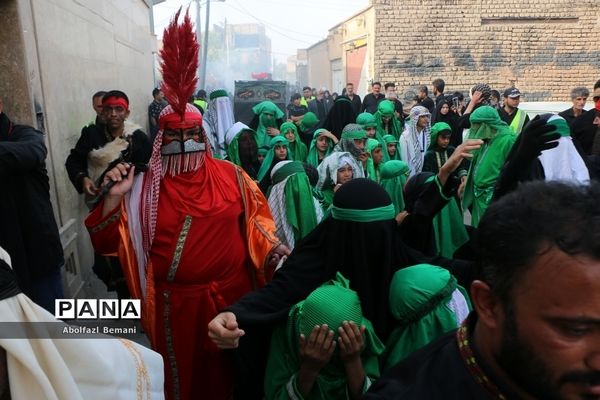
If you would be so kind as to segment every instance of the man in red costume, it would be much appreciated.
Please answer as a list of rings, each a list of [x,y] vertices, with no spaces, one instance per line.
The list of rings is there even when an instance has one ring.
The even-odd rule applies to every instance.
[[[233,373],[229,355],[220,351],[208,338],[207,325],[216,314],[254,288],[263,284],[268,273],[281,256],[290,252],[278,241],[267,202],[253,181],[238,167],[231,163],[212,158],[209,143],[202,128],[202,115],[195,106],[186,103],[192,94],[196,81],[198,47],[189,17],[185,15],[183,24],[177,25],[178,12],[164,34],[164,47],[161,52],[164,83],[162,89],[170,103],[159,115],[160,130],[155,140],[147,173],[134,176],[135,168],[127,164],[120,164],[106,174],[104,184],[112,183],[112,187],[99,205],[86,219],[94,247],[101,254],[119,254],[132,297],[143,299],[142,321],[154,349],[163,355],[165,366],[165,390],[167,399],[227,399],[231,397]]]

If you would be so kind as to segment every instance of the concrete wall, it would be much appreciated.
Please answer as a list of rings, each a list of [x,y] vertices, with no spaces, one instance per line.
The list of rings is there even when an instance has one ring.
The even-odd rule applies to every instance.
[[[82,284],[90,281],[93,256],[88,234],[83,227],[82,220],[87,213],[82,198],[78,195],[68,179],[64,166],[64,162],[70,150],[75,144],[83,126],[94,119],[95,114],[91,106],[91,95],[98,90],[121,89],[130,97],[131,120],[147,128],[147,107],[150,102],[153,85],[153,52],[156,48],[156,40],[150,29],[150,2],[138,0],[5,0],[0,3],[0,18],[5,22],[0,37],[3,57],[0,61],[0,94],[4,97],[7,111],[13,119],[43,129],[46,133],[49,153],[47,161],[52,187],[52,198],[58,223],[63,233],[64,245],[75,249],[77,262],[81,267],[80,278]],[[81,285],[72,288],[80,291]]]
[[[569,91],[576,86],[591,86],[600,76],[600,3],[596,0],[579,0],[573,2],[558,0],[372,0],[377,17],[374,67],[376,80],[397,82],[402,90],[421,84],[430,85],[433,79],[441,77],[448,83],[447,90],[465,90],[477,82],[485,82],[500,90],[514,84],[519,87],[526,101],[569,99]]]

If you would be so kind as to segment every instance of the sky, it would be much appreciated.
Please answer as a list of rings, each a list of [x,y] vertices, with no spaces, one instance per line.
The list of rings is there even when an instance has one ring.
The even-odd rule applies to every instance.
[[[210,9],[210,28],[214,24],[222,24],[226,18],[228,24],[251,23],[262,23],[266,28],[266,34],[271,39],[272,55],[280,62],[285,62],[288,56],[296,54],[296,50],[309,47],[327,37],[329,29],[368,6],[369,0],[227,0],[223,1],[211,0]],[[186,7],[191,4],[190,13],[194,22],[196,13],[195,6],[197,2],[189,0],[168,0],[154,6],[155,31],[160,38],[164,29],[170,19],[180,6]],[[206,5],[206,0],[201,0],[202,31],[204,31]]]

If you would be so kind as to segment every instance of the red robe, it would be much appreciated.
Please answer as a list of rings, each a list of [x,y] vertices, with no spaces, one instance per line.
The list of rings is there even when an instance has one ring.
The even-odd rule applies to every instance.
[[[278,243],[267,202],[251,179],[233,164],[206,157],[204,166],[195,172],[164,178],[161,184],[155,237],[150,252],[150,261],[146,269],[147,282],[146,296],[142,296],[137,264],[128,234],[127,216],[122,205],[102,219],[100,205],[85,219],[96,251],[103,253],[118,252],[132,293],[144,301],[143,321],[154,349],[163,355],[165,366],[165,388],[167,399],[229,399],[231,392],[233,372],[227,354],[217,349],[207,336],[207,325],[218,312],[264,281],[264,266],[267,255]],[[115,249],[115,237],[121,238]]]

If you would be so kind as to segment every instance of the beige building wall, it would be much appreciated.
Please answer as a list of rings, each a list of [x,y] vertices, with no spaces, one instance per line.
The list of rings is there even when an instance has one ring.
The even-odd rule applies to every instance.
[[[323,88],[321,87],[331,88],[331,73],[330,60],[328,50],[328,41],[325,39],[312,46],[307,49],[309,86],[316,88]]]
[[[441,77],[448,83],[446,91],[459,90],[465,91],[475,83],[485,82],[500,90],[515,84],[523,92],[525,101],[568,100],[570,89],[576,86],[591,86],[600,76],[600,2],[596,0],[568,1],[560,0],[372,0],[377,19],[374,76],[376,80],[397,82],[402,90],[421,84],[430,85],[433,79]]]
[[[83,226],[82,220],[87,213],[82,197],[78,195],[68,179],[64,165],[67,155],[78,139],[82,127],[94,119],[95,113],[91,106],[91,95],[98,90],[121,89],[130,97],[131,120],[147,128],[147,107],[150,102],[153,85],[153,53],[156,48],[156,40],[150,29],[151,1],[137,0],[3,0],[0,4],[0,17],[5,28],[0,32],[0,40],[3,57],[0,61],[0,94],[5,100],[7,114],[16,121],[32,125],[45,131],[48,150],[47,164],[50,178],[52,200],[70,268],[78,268],[67,275],[68,290],[66,294],[81,295],[86,283],[93,279],[91,270],[93,255],[88,235]]]

